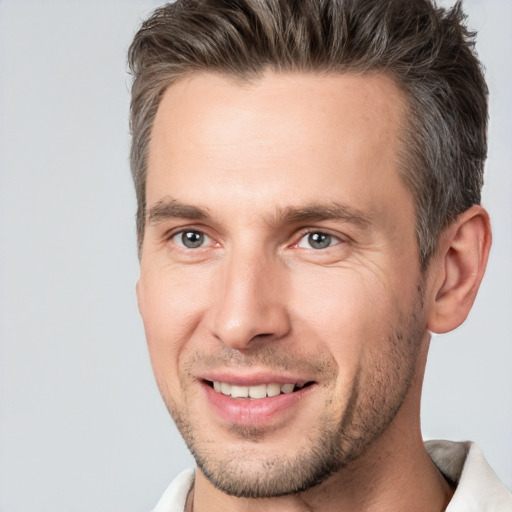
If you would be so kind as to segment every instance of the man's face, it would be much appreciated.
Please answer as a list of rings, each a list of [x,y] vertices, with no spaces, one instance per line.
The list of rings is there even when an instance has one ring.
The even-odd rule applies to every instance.
[[[178,82],[168,89],[156,115],[148,161],[147,194],[148,217],[142,253],[138,298],[155,376],[164,400],[204,474],[221,490],[239,496],[260,497],[290,493],[314,485],[358,456],[394,422],[418,365],[418,352],[425,330],[413,199],[398,176],[399,137],[406,110],[404,97],[389,78],[382,76],[268,74],[251,85],[204,73]]]

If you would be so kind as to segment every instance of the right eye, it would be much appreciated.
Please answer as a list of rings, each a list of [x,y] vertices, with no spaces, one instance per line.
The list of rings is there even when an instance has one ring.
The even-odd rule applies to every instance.
[[[178,246],[187,249],[194,249],[204,247],[205,244],[211,243],[211,238],[202,232],[195,230],[187,230],[176,233],[172,236],[171,240]]]

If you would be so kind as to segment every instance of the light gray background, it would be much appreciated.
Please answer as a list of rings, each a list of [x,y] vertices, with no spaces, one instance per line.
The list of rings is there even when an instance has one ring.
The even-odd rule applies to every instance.
[[[192,462],[162,404],[153,381],[134,293],[138,270],[133,222],[135,207],[127,160],[129,140],[127,124],[129,97],[124,55],[137,25],[158,2],[138,0],[104,1],[0,0],[0,465],[0,512],[58,512],[149,511],[174,475]],[[470,320],[456,332],[434,340],[427,371],[423,407],[423,424],[425,437],[476,440],[503,481],[512,488],[512,209],[509,202],[512,195],[512,65],[512,0],[467,0],[471,27],[480,30],[478,50],[487,67],[491,94],[490,154],[484,202],[492,214],[495,237],[489,270]]]

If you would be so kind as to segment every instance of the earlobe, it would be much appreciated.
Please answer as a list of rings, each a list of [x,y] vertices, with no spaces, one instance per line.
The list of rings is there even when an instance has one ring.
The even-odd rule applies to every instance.
[[[428,327],[430,331],[437,333],[449,332],[462,324],[467,317],[474,301],[486,268],[491,242],[491,228],[488,214],[482,206],[475,205],[458,216],[456,220],[446,228],[440,236],[438,253],[435,264],[434,275],[434,288],[431,295],[433,298],[429,314]]]

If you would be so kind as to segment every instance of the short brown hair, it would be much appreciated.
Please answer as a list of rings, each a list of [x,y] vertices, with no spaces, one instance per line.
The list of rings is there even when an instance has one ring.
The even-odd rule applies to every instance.
[[[414,196],[417,216],[416,227],[421,263],[424,270],[437,247],[438,236],[442,229],[469,207],[480,202],[484,163],[487,151],[487,88],[481,66],[474,52],[474,34],[467,30],[460,1],[450,10],[437,7],[432,0],[179,0],[156,10],[142,25],[129,49],[129,64],[133,77],[130,126],[132,134],[131,167],[138,201],[137,224],[139,252],[143,241],[146,214],[145,193],[148,150],[153,122],[161,99],[166,89],[178,79],[197,72],[210,71],[247,80],[257,79],[268,69],[280,72],[362,73],[386,72],[407,95],[409,107],[400,174]]]

